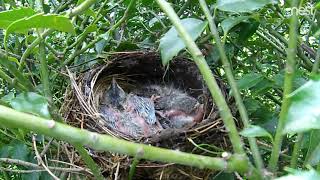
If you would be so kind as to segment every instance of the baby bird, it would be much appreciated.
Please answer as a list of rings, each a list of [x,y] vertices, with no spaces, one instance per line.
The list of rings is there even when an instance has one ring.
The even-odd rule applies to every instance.
[[[179,90],[175,88],[171,87],[155,85],[151,85],[149,86],[145,86],[136,92],[139,95],[143,95],[147,97],[151,97],[154,99],[155,103],[156,114],[157,114],[161,117],[160,121],[161,125],[165,128],[181,128],[194,123],[201,122],[204,115],[204,106],[198,102],[198,100]]]
[[[124,134],[135,138],[142,137],[147,137],[156,133],[163,128],[161,126],[157,120],[155,113],[154,103],[150,98],[142,97],[136,95],[132,93],[126,94],[123,89],[119,86],[114,78],[113,78],[110,86],[105,93],[100,107],[100,111],[110,127]]]

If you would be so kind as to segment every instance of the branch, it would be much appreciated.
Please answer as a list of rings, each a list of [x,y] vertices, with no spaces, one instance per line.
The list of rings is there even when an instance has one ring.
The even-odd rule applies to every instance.
[[[192,39],[181,23],[179,18],[174,11],[170,4],[164,0],[156,0],[161,9],[165,12],[173,24],[182,39],[187,47],[189,51],[200,71],[210,91],[212,96],[216,103],[220,111],[223,120],[229,135],[233,148],[236,153],[245,155],[244,148],[243,150],[242,144],[243,144],[239,135],[237,129],[233,120],[233,117],[230,110],[214,77],[203,55],[198,47]]]
[[[287,117],[288,112],[290,104],[290,100],[288,96],[292,91],[294,74],[295,70],[297,47],[297,32],[298,20],[297,13],[294,8],[293,9],[294,11],[290,21],[289,42],[287,52],[287,59],[285,73],[284,86],[283,101],[281,107],[280,115],[278,124],[275,137],[274,144],[272,151],[271,157],[269,161],[269,166],[270,170],[274,172],[276,171],[278,166],[277,166],[279,155],[281,148],[283,136],[282,134]],[[298,0],[294,0],[292,3],[292,7],[296,7],[297,7],[299,1]]]
[[[139,152],[140,158],[145,159],[164,162],[171,162],[184,165],[192,166],[200,168],[204,168],[218,170],[236,171],[240,173],[244,173],[251,170],[248,164],[247,158],[243,153],[242,155],[236,154],[226,158],[215,158],[206,156],[191,154],[174,150],[170,150],[162,148],[131,142],[106,135],[102,135],[97,133],[77,128],[51,120],[46,119],[29,114],[20,112],[4,106],[0,106],[0,124],[10,128],[21,128],[41,134],[49,136],[72,143],[73,144],[78,143],[99,151],[110,151],[122,154],[126,154],[132,156],[136,156]]]
[[[226,75],[235,99],[236,100],[236,104],[239,110],[240,116],[245,128],[249,127],[250,126],[249,119],[246,108],[245,108],[239,89],[235,80],[233,74],[231,66],[227,57],[216,26],[214,22],[214,19],[210,12],[206,3],[205,0],[199,0],[200,4],[201,7],[209,23],[209,26],[212,34],[215,39],[216,43],[223,65]],[[261,177],[262,176],[262,172],[261,172],[264,167],[263,163],[258,147],[256,143],[256,139],[252,137],[251,137],[249,138],[248,138],[250,146],[257,168],[260,172]]]

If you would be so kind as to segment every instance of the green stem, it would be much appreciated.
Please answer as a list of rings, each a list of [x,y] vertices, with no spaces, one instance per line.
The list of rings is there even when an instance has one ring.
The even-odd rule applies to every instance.
[[[47,42],[44,42],[46,47],[49,49],[47,50],[50,50],[53,54],[55,57],[56,58],[58,59],[62,54],[62,53],[58,51]]]
[[[116,153],[125,154],[132,156],[139,154],[142,159],[155,160],[153,161],[169,162],[202,168],[218,170],[236,171],[240,173],[250,172],[252,169],[249,168],[247,157],[243,154],[236,154],[226,158],[216,158],[205,156],[192,154],[178,151],[179,150],[172,150],[131,142],[106,135],[103,135],[74,127],[52,120],[45,119],[40,117],[14,110],[4,106],[0,106],[0,124],[9,128],[23,128],[30,131],[52,137],[69,142],[73,144],[78,143],[82,145],[98,151],[111,151]]]
[[[135,157],[131,165],[130,166],[129,175],[128,179],[131,180],[133,179],[136,169],[136,167],[138,164],[140,160],[140,157],[136,156]]]
[[[22,56],[20,60],[20,65],[19,70],[21,70],[23,69],[26,58],[28,57],[34,48],[35,47],[39,44],[42,37],[43,39],[50,34],[55,31],[53,30],[49,29],[51,30],[46,30],[45,32],[41,34],[41,37],[40,39],[39,37],[32,42],[25,51]],[[86,0],[78,6],[71,10],[70,9],[69,18],[71,18],[82,13],[86,10],[98,0]]]
[[[306,65],[306,69],[309,70],[311,66],[312,68],[312,63],[308,57],[306,56],[301,48],[301,46],[299,43],[298,48],[297,54],[300,59],[303,60],[303,61]],[[279,41],[280,40],[286,47],[288,44],[288,42],[280,33],[273,29],[269,29],[267,30],[271,33],[269,34],[275,36],[276,39],[277,37]]]
[[[191,4],[192,0],[187,0],[179,10],[177,13],[178,16],[180,17],[189,6]]]
[[[101,180],[105,179],[102,175],[100,171],[100,169],[99,167],[93,160],[89,155],[85,148],[79,143],[73,143],[73,145],[76,149],[84,161],[87,166],[88,167],[89,167],[96,179]]]
[[[320,63],[320,44],[318,47],[316,56],[314,64],[312,70],[311,76],[316,76],[314,75],[318,74],[319,67]]]
[[[44,32],[28,46],[25,51],[21,57],[20,62],[19,71],[22,71],[24,67],[25,63],[25,62],[27,58],[35,47],[40,43],[41,39],[43,39],[47,36],[53,32],[55,31],[53,30],[47,30]]]
[[[210,12],[206,3],[205,0],[199,0],[200,4],[201,7],[209,23],[209,25],[211,32],[215,39],[216,43],[223,65],[226,75],[227,78],[236,101],[236,104],[239,110],[240,115],[245,128],[247,128],[250,126],[249,119],[246,108],[245,107],[242,100],[239,89],[238,90],[237,84],[233,76],[232,68],[231,67],[229,61],[227,57],[216,26],[214,22],[214,19]],[[264,167],[263,163],[255,138],[248,138],[251,150],[258,170],[262,170]],[[262,172],[259,173],[262,174]]]
[[[281,48],[281,45],[275,43],[270,39],[264,35],[264,34],[259,31],[256,31],[256,34],[268,42],[273,47],[278,50],[281,54],[286,55],[286,54],[285,50]]]
[[[298,159],[300,154],[299,154],[302,143],[303,135],[303,133],[299,133],[296,138],[296,143],[295,141],[294,148],[292,154],[291,162],[290,163],[290,167],[294,169],[298,168],[297,167],[297,165]]]
[[[85,0],[85,1],[81,3],[81,4],[70,11],[69,16],[70,17],[71,17],[81,14],[85,11],[90,8],[90,6],[94,4],[97,0]]]
[[[294,11],[290,21],[289,42],[288,48],[287,51],[287,59],[285,73],[284,85],[283,102],[281,108],[278,125],[277,128],[273,148],[269,162],[269,167],[272,172],[276,172],[277,168],[277,165],[281,148],[283,137],[283,129],[286,121],[289,108],[290,104],[290,100],[287,96],[292,92],[293,80],[295,70],[295,66],[296,60],[295,61],[297,50],[297,30],[298,20],[297,13],[294,9],[293,11]],[[292,7],[296,8],[298,4],[298,0],[293,0],[292,3]]]
[[[52,103],[50,88],[49,77],[49,73],[46,56],[44,39],[42,39],[39,45],[39,54],[40,68],[41,80],[43,85],[44,93],[45,97],[48,98],[49,102]]]
[[[8,70],[18,81],[20,83],[27,89],[30,91],[34,90],[34,88],[32,84],[24,75],[21,71],[20,71],[9,61],[8,56],[4,55],[5,54],[0,53],[0,64],[8,69]]]
[[[220,111],[223,120],[230,137],[231,142],[233,146],[235,152],[239,154],[245,154],[244,150],[242,146],[243,144],[239,135],[230,110],[214,77],[205,59],[200,50],[195,43],[183,26],[179,18],[174,11],[170,4],[163,0],[156,0],[161,9],[165,12],[177,30],[180,36],[184,42],[193,58],[201,73],[210,91],[212,96],[216,103]]]
[[[44,88],[44,92],[45,96],[49,99],[50,105],[51,103],[53,110],[51,111],[55,112],[58,110],[57,109],[52,101],[51,90],[50,92],[49,74],[47,62],[45,52],[45,46],[44,39],[41,39],[39,46],[39,56],[41,68],[41,75],[42,83]],[[97,179],[101,180],[105,178],[101,175],[101,174],[98,166],[88,154],[85,149],[81,144],[77,143],[73,143],[74,146],[77,150],[87,166],[88,167],[89,167],[96,178]],[[64,121],[59,121],[62,122]]]
[[[8,76],[6,72],[2,71],[2,69],[0,69],[0,78],[1,78],[14,87],[19,90],[23,91],[27,91],[28,89],[23,86],[23,85],[18,82],[14,82],[16,81],[13,79],[9,76]]]
[[[100,36],[98,36],[86,46],[83,48],[77,51],[73,51],[75,52],[62,64],[62,66],[69,65],[73,62],[74,58],[75,58],[86,51],[87,50],[92,47],[99,41],[103,38]],[[110,35],[117,27],[118,27],[126,20],[130,12],[133,8],[135,4],[136,0],[131,0],[128,6],[128,7],[124,13],[123,17],[114,25],[105,33],[108,34]],[[107,39],[110,40],[110,39],[111,38]]]

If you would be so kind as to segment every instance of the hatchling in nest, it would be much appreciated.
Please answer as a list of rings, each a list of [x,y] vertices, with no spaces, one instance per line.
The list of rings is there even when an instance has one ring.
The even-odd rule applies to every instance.
[[[158,132],[163,128],[157,120],[155,113],[154,103],[151,98],[149,98],[138,96],[132,93],[127,94],[117,83],[113,77],[111,84],[105,93],[102,101],[100,107],[100,111],[104,119],[108,125],[110,127],[114,130],[135,138],[140,137],[148,137]]]
[[[196,123],[202,120],[204,113],[204,107],[196,99],[181,91],[173,87],[171,87],[156,85],[142,86],[142,88],[136,89],[132,92],[128,94],[118,85],[114,78],[105,93],[100,107],[100,111],[109,127],[110,127],[114,130],[135,138],[142,137],[149,137],[156,134],[163,129],[172,128],[182,128]]]
[[[138,95],[146,97],[151,97],[154,101],[156,113],[163,128],[182,128],[186,126],[195,124],[196,123],[201,122],[204,115],[204,108],[203,104],[200,104],[197,99],[183,92],[182,91],[171,86],[150,85],[148,86],[144,86],[140,89],[135,92]]]

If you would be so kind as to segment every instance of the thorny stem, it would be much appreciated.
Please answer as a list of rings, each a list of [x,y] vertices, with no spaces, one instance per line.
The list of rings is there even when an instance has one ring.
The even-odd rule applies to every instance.
[[[216,41],[216,45],[218,49],[225,72],[236,101],[236,104],[239,110],[240,115],[245,128],[248,128],[250,125],[249,119],[246,108],[245,107],[242,100],[239,89],[238,90],[237,84],[233,76],[232,68],[231,67],[223,46],[216,26],[214,22],[214,19],[210,13],[210,12],[206,3],[205,0],[199,0],[200,5],[209,23],[210,30]],[[255,138],[248,138],[251,150],[258,170],[262,170],[264,167],[263,163]]]
[[[246,155],[242,146],[243,144],[239,135],[236,128],[231,112],[217,83],[213,76],[213,75],[200,50],[190,36],[181,23],[179,18],[174,11],[170,4],[164,0],[156,0],[161,9],[165,12],[177,30],[180,36],[186,45],[188,49],[200,71],[204,79],[207,84],[210,91],[220,111],[223,120],[230,137],[235,153]]]
[[[293,78],[295,70],[295,65],[296,61],[295,59],[297,51],[297,29],[298,21],[297,12],[295,12],[295,8],[293,8],[293,11],[292,16],[290,21],[289,42],[287,52],[287,60],[285,72],[284,87],[283,100],[280,113],[278,124],[275,137],[273,148],[269,162],[269,168],[272,172],[276,172],[277,168],[277,165],[281,148],[283,137],[283,129],[286,121],[289,108],[290,104],[290,100],[287,96],[292,92]],[[292,3],[292,7],[297,7],[298,3],[298,0],[293,0]]]
[[[74,127],[52,120],[46,119],[29,114],[17,111],[4,106],[0,106],[0,124],[9,128],[18,128],[22,127],[27,130],[69,142],[73,144],[78,143],[84,146],[100,151],[110,151],[122,154],[126,154],[132,156],[136,156],[138,153],[141,159],[145,159],[164,162],[169,162],[201,168],[204,168],[217,170],[236,171],[240,173],[250,172],[248,161],[244,153],[231,155],[226,158],[217,158],[181,152],[176,150],[172,150],[131,142],[106,135],[103,135]]]

